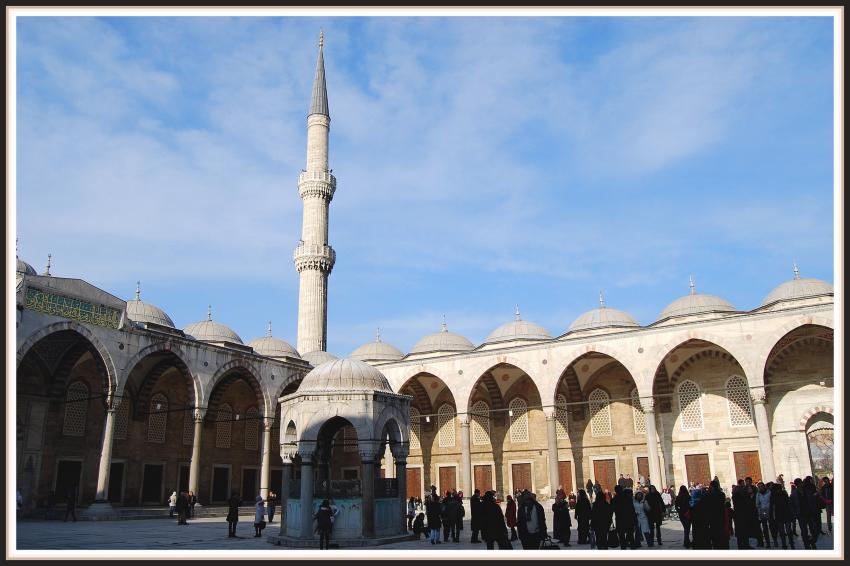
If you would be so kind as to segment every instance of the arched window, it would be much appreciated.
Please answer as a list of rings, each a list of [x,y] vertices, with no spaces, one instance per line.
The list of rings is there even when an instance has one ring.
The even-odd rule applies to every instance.
[[[115,422],[114,426],[113,439],[118,440],[123,440],[127,439],[129,424],[130,402],[129,398],[125,398],[120,401],[115,412]]]
[[[740,376],[732,376],[726,383],[726,393],[730,424],[733,427],[747,426],[753,424],[753,414],[750,395],[746,380]]]
[[[257,407],[251,407],[246,412],[244,423],[245,425],[245,432],[244,445],[246,450],[258,451],[258,435],[260,422],[258,417],[259,413]]]
[[[510,437],[512,443],[525,443],[529,441],[527,404],[522,398],[514,398],[509,405],[509,410],[513,415],[509,415],[510,421]]]
[[[344,452],[358,452],[358,447],[357,436],[356,431],[353,426],[345,426],[342,433],[344,445]]]
[[[75,381],[68,386],[66,397],[65,412],[63,424],[63,435],[80,437],[84,436],[87,413],[89,392],[88,388],[85,383],[79,381]]]
[[[631,402],[635,434],[646,434],[646,418],[641,405],[639,394],[637,388],[631,390]]]
[[[183,445],[192,445],[194,437],[194,411],[189,409],[183,411]]]
[[[822,419],[818,419],[818,421],[809,426],[806,436],[808,443],[813,475],[820,477],[829,476],[833,476],[834,472],[834,427],[833,423],[826,422]]]
[[[488,445],[490,442],[489,407],[484,401],[477,401],[470,410],[471,417],[472,437],[472,441],[474,445]]]
[[[158,393],[151,398],[149,414],[147,442],[165,443],[165,434],[167,422],[168,401],[164,394]]]
[[[448,404],[444,404],[438,409],[439,447],[455,447],[455,412],[453,407]]]
[[[591,415],[591,433],[593,437],[599,437],[612,436],[612,432],[610,408],[610,395],[601,389],[595,389],[589,396],[589,408]]]
[[[556,398],[556,409],[555,413],[556,419],[556,431],[557,439],[561,440],[565,440],[569,439],[568,428],[568,417],[566,396],[558,394]]]
[[[295,449],[297,442],[297,431],[294,423],[290,422],[287,427],[284,438],[284,442],[288,449],[293,450]]]
[[[226,403],[219,407],[216,417],[216,439],[215,444],[217,448],[230,448],[231,440],[233,413],[231,406]]]
[[[680,384],[678,393],[680,410],[683,431],[703,430],[703,416],[701,402],[701,394],[698,385],[689,379]]]
[[[418,450],[420,449],[420,411],[414,407],[410,407],[409,413],[410,417],[409,416],[410,429],[409,434],[410,448]]]

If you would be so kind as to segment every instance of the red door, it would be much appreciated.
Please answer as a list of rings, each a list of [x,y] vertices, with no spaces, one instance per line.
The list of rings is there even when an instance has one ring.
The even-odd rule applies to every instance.
[[[689,482],[696,484],[697,483],[708,485],[711,479],[709,460],[708,454],[697,454],[695,455],[686,455],[685,457],[687,478]]]
[[[563,487],[564,492],[568,495],[573,492],[572,475],[572,466],[570,461],[559,461],[559,485]]]
[[[748,451],[744,452],[734,452],[734,460],[736,475],[736,479],[744,479],[750,476],[755,484],[762,480],[761,473],[761,469],[759,455],[758,451]]]
[[[649,470],[648,457],[637,457],[637,472],[638,476],[634,479],[637,480],[641,475],[645,479],[650,477]],[[658,480],[660,478],[652,478],[654,486],[660,483]]]
[[[486,465],[474,465],[474,483],[473,490],[478,488],[483,495],[485,492],[493,489],[492,478],[492,472],[490,464]]]
[[[439,467],[439,492],[441,496],[444,496],[446,492],[456,489],[456,469],[453,467]]]
[[[527,490],[532,491],[531,467],[531,463],[519,463],[517,464],[512,464],[512,483],[514,491],[519,490]]]
[[[421,488],[421,468],[406,468],[406,480],[407,498],[413,497],[420,498],[422,497]]]
[[[616,482],[616,465],[613,459],[607,460],[596,460],[593,462],[594,472],[594,479],[598,481],[603,491],[608,490],[613,493]]]

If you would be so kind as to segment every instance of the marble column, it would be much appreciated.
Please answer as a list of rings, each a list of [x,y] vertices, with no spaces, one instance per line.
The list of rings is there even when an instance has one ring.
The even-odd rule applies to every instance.
[[[559,484],[559,455],[557,439],[556,420],[555,408],[544,408],[547,427],[548,453],[548,468],[550,491],[550,496],[555,497]]]
[[[764,388],[757,388],[752,390],[752,395],[755,423],[758,435],[760,458],[762,473],[762,482],[774,481],[776,476],[770,429],[766,409],[766,402],[767,404],[766,392]]]
[[[395,471],[397,480],[398,494],[402,518],[400,531],[402,534],[407,533],[407,524],[406,520],[407,510],[407,504],[406,469],[406,459],[394,458],[395,462]]]
[[[200,502],[199,487],[200,464],[201,452],[201,445],[204,415],[199,409],[194,416],[194,432],[192,450],[192,455],[190,464],[189,485],[189,491],[192,491]]]
[[[647,481],[658,488],[662,480],[659,462],[658,443],[655,415],[655,399],[651,398],[640,398],[641,406],[645,416],[645,425],[649,465],[649,477]]]
[[[374,538],[375,528],[375,494],[374,490],[376,473],[375,469],[376,461],[375,463],[376,454],[373,452],[361,452],[360,454],[362,463],[361,468],[362,521],[362,536],[365,538]]]
[[[109,403],[104,429],[99,465],[96,495],[95,502],[108,502],[108,489],[112,450],[114,428],[115,408]]]
[[[313,492],[314,488],[313,463],[313,454],[309,454],[301,453],[301,496],[300,503],[301,507],[300,518],[301,538],[305,539],[309,539],[313,538]]]
[[[470,443],[470,418],[467,413],[466,415],[460,415],[461,439],[462,475],[463,480],[461,484],[465,497],[469,497],[473,494],[474,490],[471,459]]]
[[[285,459],[283,460],[282,479],[281,492],[279,496],[280,512],[280,535],[287,535],[288,504],[291,483],[292,465],[291,460]]]
[[[260,494],[264,500],[268,499],[270,476],[271,454],[271,437],[273,423],[271,419],[263,418],[262,422],[263,428],[263,450],[261,460],[261,479]]]

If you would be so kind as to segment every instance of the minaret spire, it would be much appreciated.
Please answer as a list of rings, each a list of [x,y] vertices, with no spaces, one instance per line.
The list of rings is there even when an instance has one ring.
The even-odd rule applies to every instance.
[[[798,279],[800,278],[800,274],[795,258],[793,261],[793,265],[794,279]]]
[[[268,337],[272,337],[272,322],[271,319],[268,323],[268,328],[267,333]]]
[[[696,294],[694,280],[692,274],[690,277],[689,275],[689,280],[690,294],[692,295]]]
[[[599,294],[599,298],[600,308],[605,308],[604,295],[603,291],[600,291]]]
[[[135,299],[136,301],[140,301],[140,281],[137,281],[137,285],[135,293]]]
[[[515,309],[515,317],[517,321],[520,321],[521,319],[521,315],[520,310],[518,304],[516,304]]]
[[[209,304],[208,307],[208,321],[212,321],[211,308],[211,304]]]
[[[50,270],[51,264],[52,254],[48,254],[46,269],[43,275],[47,276],[51,276]]]
[[[309,115],[316,114],[329,116],[327,93],[323,55],[323,32],[320,31],[319,50],[313,87]]]

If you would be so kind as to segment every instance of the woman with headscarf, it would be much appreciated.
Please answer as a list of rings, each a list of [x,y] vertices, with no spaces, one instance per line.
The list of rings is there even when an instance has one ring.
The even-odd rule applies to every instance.
[[[710,516],[707,499],[704,492],[705,488],[694,489],[691,493],[692,504],[691,511],[692,533],[692,545],[694,549],[701,549],[706,550],[711,548],[710,528],[709,523]]]
[[[228,501],[229,507],[228,514],[226,518],[229,526],[228,537],[231,538],[236,537],[236,528],[238,521],[240,500],[236,493],[237,492],[232,492],[231,498]]]
[[[500,506],[496,503],[493,491],[486,491],[481,501],[478,512],[479,516],[481,537],[486,544],[486,549],[493,550],[496,543],[500,549],[511,549],[511,545],[507,539],[507,528],[505,523],[505,519]]]
[[[440,535],[441,525],[441,506],[439,500],[439,496],[432,492],[432,494],[426,497],[425,503],[428,528],[430,532],[430,540],[431,544],[441,544]]]
[[[612,516],[611,505],[607,502],[602,494],[601,489],[594,492],[594,501],[591,510],[591,527],[594,533],[594,537],[596,541],[597,548],[604,550],[608,548],[607,539],[608,541],[608,533],[610,529]]]
[[[560,490],[556,496],[556,500],[552,507],[553,513],[553,538],[560,542],[562,542],[567,546],[571,546],[569,542],[571,534],[570,530],[571,522],[569,511],[569,506],[564,496],[564,492]]]
[[[691,524],[690,497],[687,488],[683,485],[681,485],[677,496],[674,503],[679,518],[684,530],[684,548],[691,548],[690,534]]]
[[[644,537],[649,547],[653,547],[653,540],[649,518],[648,516],[651,511],[650,505],[645,501],[643,492],[639,491],[634,495],[633,505],[636,517],[635,540],[634,547],[640,547],[640,538]]]
[[[512,496],[508,494],[505,515],[505,521],[511,532],[511,541],[515,541],[518,537],[516,529],[516,522],[517,508],[516,503]]]
[[[261,537],[261,532],[265,527],[265,510],[263,502],[263,499],[261,495],[257,495],[255,499],[255,519],[254,523],[255,531],[255,537]]]
[[[588,536],[590,528],[591,514],[591,505],[588,496],[584,489],[579,489],[578,496],[575,506],[575,517],[577,521],[578,540],[578,544],[589,544]]]

